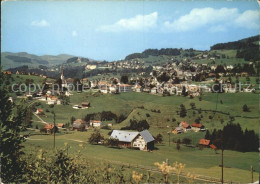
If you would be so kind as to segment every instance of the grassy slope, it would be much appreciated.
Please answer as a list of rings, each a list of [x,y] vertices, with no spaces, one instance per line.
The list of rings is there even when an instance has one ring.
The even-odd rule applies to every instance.
[[[141,93],[122,93],[118,95],[113,95],[109,94],[96,97],[92,96],[91,93],[83,93],[71,96],[71,103],[76,104],[85,101],[91,102],[91,108],[84,110],[78,110],[72,109],[72,105],[62,106],[56,106],[52,109],[45,104],[42,104],[43,108],[56,111],[56,123],[67,123],[72,115],[77,118],[83,118],[87,113],[99,112],[103,110],[110,110],[115,113],[120,114],[129,114],[128,118],[120,124],[114,124],[113,129],[118,129],[129,124],[129,119],[146,119],[152,127],[148,130],[154,135],[159,133],[163,134],[164,144],[156,146],[160,149],[156,150],[152,153],[123,149],[112,149],[101,146],[95,146],[86,144],[86,155],[91,158],[99,158],[146,165],[151,167],[155,161],[161,161],[168,157],[171,162],[176,161],[182,162],[187,164],[187,171],[192,171],[198,174],[220,177],[220,169],[218,166],[220,163],[220,154],[216,154],[213,150],[209,149],[199,150],[182,146],[180,152],[176,151],[176,147],[172,141],[180,138],[189,137],[193,144],[197,144],[199,139],[204,137],[204,132],[196,133],[193,132],[177,135],[170,134],[171,146],[168,146],[168,136],[167,132],[177,125],[181,120],[185,120],[191,123],[195,120],[198,115],[197,111],[194,118],[192,111],[188,110],[188,114],[186,118],[181,118],[175,113],[179,106],[182,102],[188,109],[190,102],[195,102],[197,108],[208,109],[214,110],[216,106],[216,94],[205,94],[201,102],[196,98],[192,99],[176,96],[164,97]],[[225,178],[230,180],[237,181],[246,182],[250,181],[249,170],[251,164],[257,170],[258,153],[243,153],[231,151],[225,151],[225,165],[232,168],[225,168]],[[223,104],[218,103],[218,110],[225,112],[230,112],[231,115],[238,115],[254,117],[258,115],[258,108],[257,104],[258,98],[257,94],[249,94],[240,93],[236,94],[219,94],[218,98],[222,100]],[[57,136],[58,145],[62,146],[64,142],[68,142],[72,147],[72,152],[76,151],[76,147],[79,143],[72,140],[74,139],[86,142],[92,131],[91,129],[86,132],[72,132],[69,134],[64,134]],[[221,128],[228,122],[229,116],[217,113],[211,122],[207,117],[214,114],[207,112],[202,112],[203,117],[201,122],[209,129],[217,128]],[[39,136],[31,136],[32,139],[45,139],[43,140],[31,140],[25,143],[33,147],[38,146],[48,149],[51,147],[52,140],[52,136]],[[258,119],[235,118],[235,123],[240,123],[243,128],[258,130]],[[242,112],[242,105],[246,103],[250,108],[252,112],[246,113]],[[51,113],[46,113],[47,117],[41,117],[47,121],[52,122],[52,117]],[[101,130],[101,132],[106,138],[109,130]],[[151,109],[161,110],[161,113],[151,112]],[[172,117],[177,118],[176,122],[171,121]],[[224,119],[224,123],[220,124],[220,119]],[[145,109],[137,108],[143,105]],[[151,117],[145,117],[148,112]]]
[[[56,106],[52,109],[46,104],[42,103],[44,110],[49,109],[50,111],[55,110],[57,117],[57,122],[67,123],[72,115],[77,118],[82,118],[89,113],[105,111],[111,111],[117,114],[123,114],[127,115],[132,111],[129,118],[122,123],[115,126],[118,128],[121,127],[129,122],[130,118],[139,120],[146,119],[150,123],[152,131],[159,127],[168,131],[173,127],[175,127],[177,122],[185,120],[190,123],[193,123],[198,116],[203,116],[201,121],[208,129],[219,128],[223,127],[223,125],[228,122],[230,116],[217,113],[215,115],[211,112],[203,112],[199,115],[197,110],[196,110],[190,110],[190,102],[195,102],[197,109],[201,108],[203,110],[215,110],[216,106],[216,101],[217,95],[210,93],[204,95],[201,102],[198,98],[191,99],[177,96],[164,97],[142,93],[131,93],[122,93],[118,95],[108,94],[99,94],[98,98],[88,93],[76,94],[70,97],[71,105],[62,106],[64,105]],[[254,117],[258,117],[258,106],[257,102],[259,97],[255,94],[238,93],[236,94],[219,94],[218,99],[217,110],[224,112],[228,112],[233,116],[242,116],[242,117],[235,117],[235,122],[240,123],[244,129],[245,128],[257,130],[257,119],[251,119],[241,118],[244,116]],[[87,101],[91,103],[91,108],[82,110],[77,110],[72,108],[72,105],[79,104],[84,101]],[[185,118],[181,118],[176,113],[179,109],[180,104],[184,104],[188,110],[187,116]],[[242,107],[246,103],[252,112],[243,112]],[[42,118],[47,121],[52,121],[52,117],[51,113],[46,113],[47,117]],[[151,112],[152,109],[160,110],[162,113]],[[176,122],[172,122],[172,117],[176,118]],[[220,123],[220,119],[224,119],[224,124]],[[213,116],[212,121],[207,117]],[[137,108],[144,105],[144,109]],[[218,103],[222,99],[223,104]],[[146,113],[151,116],[147,118]],[[193,116],[193,111],[196,113]]]
[[[187,165],[186,172],[193,172],[197,174],[220,178],[221,174],[221,170],[219,166],[221,160],[220,154],[216,154],[212,149],[206,149],[202,150],[189,148],[182,145],[180,151],[176,151],[176,147],[172,142],[169,147],[167,141],[165,144],[157,145],[158,150],[155,150],[151,153],[136,150],[122,149],[114,149],[96,145],[91,145],[87,143],[83,144],[86,149],[84,149],[83,155],[87,157],[86,159],[101,159],[121,162],[126,163],[143,165],[153,167],[153,163],[157,161],[161,162],[168,158],[171,164],[176,161],[184,163]],[[257,173],[258,169],[257,165],[258,153],[242,153],[231,151],[224,151],[225,177],[226,180],[239,181],[244,183],[250,181],[250,174],[249,169],[252,164],[256,170],[254,174],[254,178],[257,178]],[[92,132],[91,130],[84,132],[78,132],[71,134],[56,136],[56,146],[62,148],[66,141],[72,147],[69,151],[70,154],[74,154],[78,149],[78,144],[81,143],[74,141],[77,140],[86,141]],[[27,149],[38,150],[36,149],[42,148],[47,150],[52,149],[53,136],[49,135],[45,136],[32,136],[31,139],[37,139],[35,140],[28,140],[25,144]],[[101,133],[106,136],[107,130],[102,130]]]

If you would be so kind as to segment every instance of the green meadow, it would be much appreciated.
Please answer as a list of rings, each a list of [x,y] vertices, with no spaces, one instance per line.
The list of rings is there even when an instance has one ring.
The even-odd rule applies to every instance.
[[[191,99],[187,97],[177,96],[162,96],[140,93],[102,94],[97,92],[89,91],[81,93],[74,93],[70,98],[70,105],[57,105],[52,108],[44,102],[37,108],[44,108],[45,114],[40,117],[46,122],[53,123],[53,118],[52,111],[56,112],[56,123],[69,123],[71,117],[79,118],[83,118],[90,113],[97,113],[103,111],[110,111],[118,115],[123,114],[128,117],[123,122],[117,123],[111,121],[102,123],[113,123],[112,129],[117,129],[129,125],[130,119],[142,120],[146,119],[150,126],[149,132],[155,136],[159,133],[163,135],[163,143],[155,145],[157,149],[152,152],[146,152],[129,149],[116,149],[110,148],[100,145],[90,145],[87,141],[93,130],[90,129],[85,132],[62,131],[56,135],[56,143],[57,147],[62,147],[66,141],[72,148],[68,151],[72,154],[76,152],[78,148],[78,144],[84,144],[84,155],[86,159],[99,160],[118,161],[124,163],[137,164],[151,167],[155,167],[152,163],[164,161],[167,157],[171,163],[177,161],[186,164],[186,171],[201,175],[220,178],[221,176],[221,169],[219,166],[221,162],[221,156],[220,151],[215,151],[205,147],[202,151],[198,147],[188,147],[182,144],[180,151],[177,151],[175,142],[177,139],[190,138],[194,146],[198,144],[199,139],[204,138],[205,132],[189,132],[177,135],[173,134],[167,134],[175,128],[178,123],[184,120],[191,124],[199,117],[201,118],[200,122],[209,130],[220,129],[229,122],[231,116],[235,118],[234,123],[239,123],[244,130],[246,129],[255,130],[258,134],[259,124],[259,118],[258,105],[259,95],[252,93],[240,93],[230,94],[226,93],[220,94],[204,93],[201,100],[197,97]],[[224,179],[231,181],[238,181],[243,183],[250,182],[250,166],[252,165],[255,170],[254,177],[257,178],[258,169],[258,152],[252,152],[246,153],[224,150]],[[31,131],[31,136],[25,143],[25,149],[28,151],[42,148],[47,150],[52,149],[53,143],[53,135],[40,135],[39,130]],[[72,106],[82,102],[91,102],[91,107],[87,109],[73,109]],[[177,113],[180,109],[180,104],[184,104],[187,110],[187,117],[181,118]],[[44,126],[34,115],[33,120],[33,129],[37,124],[40,129]],[[249,106],[250,112],[243,112],[242,107],[245,103]],[[101,133],[104,137],[108,137],[109,130],[101,129]],[[191,109],[190,103],[195,103],[195,109]],[[215,109],[218,112],[214,113]],[[158,112],[151,112],[155,110]]]

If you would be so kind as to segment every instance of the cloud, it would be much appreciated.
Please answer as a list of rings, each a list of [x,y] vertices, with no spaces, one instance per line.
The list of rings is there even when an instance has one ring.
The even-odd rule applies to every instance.
[[[236,25],[240,27],[245,27],[249,29],[258,29],[259,27],[260,16],[260,12],[258,11],[248,10],[239,15],[235,21]]]
[[[113,24],[111,25],[106,25],[102,26],[97,29],[99,31],[108,32],[112,32],[131,31],[144,31],[157,26],[158,14],[157,12],[153,12],[153,13],[146,15],[136,15],[135,17],[127,19],[121,19]]]
[[[44,20],[36,21],[32,21],[31,24],[32,26],[43,27],[51,26],[50,25],[47,21],[43,19]]]
[[[178,32],[183,31],[189,31],[198,29],[203,27],[208,29],[211,32],[224,31],[230,26],[241,27],[249,29],[257,28],[259,27],[258,23],[259,19],[259,11],[248,10],[240,14],[237,8],[223,8],[219,9],[209,8],[202,8],[200,9],[196,8],[191,10],[188,14],[182,16],[172,22],[168,21],[164,22],[164,28],[169,31],[174,31]]]
[[[217,25],[215,26],[211,26],[209,29],[210,32],[214,33],[219,32],[224,32],[228,30],[224,27],[226,26],[221,25]]]
[[[75,31],[72,31],[72,35],[73,37],[77,37],[78,35],[77,31],[73,30]]]

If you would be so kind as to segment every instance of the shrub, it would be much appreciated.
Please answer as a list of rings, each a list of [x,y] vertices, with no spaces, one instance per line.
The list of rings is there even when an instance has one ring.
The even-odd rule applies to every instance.
[[[249,109],[247,105],[246,104],[244,105],[243,106],[242,108],[244,112],[249,112]]]
[[[162,143],[163,139],[163,136],[161,134],[157,134],[156,137],[154,137],[156,143]]]
[[[100,128],[103,129],[110,130],[111,128],[107,125],[105,125]]]
[[[114,138],[108,138],[107,140],[106,138],[104,142],[105,146],[114,147],[118,147],[119,143],[119,140]]]
[[[89,143],[92,144],[97,144],[101,141],[105,139],[104,138],[100,133],[98,129],[97,131],[95,128],[94,134],[93,132],[88,140]]]
[[[180,106],[180,117],[185,117],[187,112],[185,107],[182,103]]]
[[[183,138],[182,141],[183,144],[187,145],[191,144],[191,139],[187,138]]]

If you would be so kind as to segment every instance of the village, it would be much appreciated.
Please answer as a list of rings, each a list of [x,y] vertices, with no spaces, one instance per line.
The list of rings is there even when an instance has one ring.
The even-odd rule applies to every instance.
[[[199,64],[184,60],[185,61],[180,63],[171,58],[169,62],[160,66],[152,66],[152,71],[144,76],[145,73],[141,72],[137,77],[129,77],[125,74],[120,78],[116,76],[109,78],[105,77],[98,79],[90,80],[87,78],[78,79],[66,78],[63,64],[60,70],[60,78],[57,80],[48,80],[43,84],[49,86],[45,91],[32,92],[28,92],[23,96],[18,96],[18,98],[30,98],[34,100],[44,102],[49,106],[69,104],[69,99],[71,95],[78,95],[74,92],[80,93],[91,90],[96,93],[107,94],[115,94],[131,92],[142,93],[149,93],[153,95],[166,96],[176,95],[177,96],[184,96],[192,98],[202,96],[202,94],[216,92],[233,93],[242,92],[251,93],[255,90],[249,82],[243,87],[238,87],[231,80],[231,76],[235,74],[236,78],[241,77],[249,77],[248,72],[234,73],[234,66],[230,65],[222,68],[224,73],[220,73],[217,68],[222,67],[206,64]],[[114,130],[111,135],[111,138],[119,138],[119,143],[120,147],[137,147],[141,150],[152,150],[154,138],[146,129],[146,133],[138,132],[130,132],[119,130]],[[145,68],[144,63],[137,59],[122,62],[106,64],[102,66],[90,65],[86,65],[86,70],[93,70],[97,68],[115,69],[123,67],[129,69],[134,69]],[[84,131],[88,129],[107,127],[113,127],[112,123],[104,125],[102,121],[93,119],[87,122],[83,119],[75,119],[70,130],[79,131]],[[176,134],[180,134],[192,132],[204,132],[207,128],[202,124],[197,122],[189,124],[184,120],[179,123],[178,126],[173,128],[171,133]],[[79,104],[73,104],[72,109],[82,110],[91,108],[90,102],[83,101]],[[210,144],[210,140],[204,139],[200,139],[198,145],[209,147],[216,150],[216,146]],[[38,74],[34,72],[30,73],[26,73],[22,71],[16,71],[15,75],[31,75],[40,77],[46,79],[47,76]],[[47,123],[40,132],[51,133],[54,127],[52,123]],[[44,110],[39,108],[34,112],[38,117],[45,115]],[[216,58],[203,54],[197,59],[208,58],[214,62]],[[57,126],[60,129],[66,130],[64,123],[58,123]],[[4,74],[11,75],[11,71],[4,71]],[[56,89],[50,86],[57,85],[58,80],[58,88]],[[137,140],[145,142],[136,144]],[[249,67],[253,67],[253,63],[250,63]],[[215,86],[217,86],[219,91],[216,91]],[[120,134],[125,135],[124,139]],[[79,57],[76,61],[80,61]],[[221,83],[221,88],[218,87]],[[222,57],[218,55],[215,57]]]

